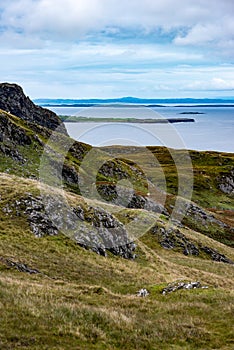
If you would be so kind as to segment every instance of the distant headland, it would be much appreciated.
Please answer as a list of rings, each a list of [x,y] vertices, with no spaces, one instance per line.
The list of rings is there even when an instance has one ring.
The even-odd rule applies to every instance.
[[[101,117],[93,117],[73,116],[69,116],[59,115],[60,119],[65,122],[81,123],[85,122],[106,123],[124,123],[145,124],[161,124],[172,123],[191,122],[195,122],[195,120],[191,118],[165,118],[167,119],[161,118],[154,119],[152,118],[132,118],[126,117],[128,118],[119,118],[117,117],[111,118],[105,117],[107,118]]]

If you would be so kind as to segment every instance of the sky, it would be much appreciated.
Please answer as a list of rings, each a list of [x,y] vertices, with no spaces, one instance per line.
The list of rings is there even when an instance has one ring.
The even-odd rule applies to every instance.
[[[131,96],[144,98],[217,97],[227,97],[234,96],[234,0],[228,0],[67,0],[0,0],[0,71],[1,81],[19,83],[30,98],[109,98]]]

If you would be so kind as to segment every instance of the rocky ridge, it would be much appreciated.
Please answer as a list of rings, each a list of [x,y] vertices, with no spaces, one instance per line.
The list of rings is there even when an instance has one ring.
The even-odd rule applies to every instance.
[[[56,130],[59,126],[59,132],[68,135],[64,125],[55,113],[49,110],[36,105],[31,101],[29,97],[25,96],[22,88],[18,84],[0,83],[0,109],[10,113],[26,121],[34,123],[45,127],[52,130]]]

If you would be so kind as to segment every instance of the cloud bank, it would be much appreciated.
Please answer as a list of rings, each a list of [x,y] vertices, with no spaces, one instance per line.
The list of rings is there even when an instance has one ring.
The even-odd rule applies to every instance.
[[[38,86],[45,86],[48,79],[58,92],[59,85],[63,92],[69,91],[61,84],[74,85],[82,76],[82,91],[87,95],[102,91],[103,96],[109,91],[116,95],[128,93],[138,95],[146,93],[153,95],[154,91],[178,92],[182,86],[189,91],[206,90],[229,91],[233,89],[234,25],[234,0],[181,0],[177,2],[173,0],[128,0],[127,2],[119,0],[16,0],[6,1],[0,0],[0,52],[4,68],[0,68],[0,73],[5,80],[19,80],[31,88],[34,80],[39,79]],[[176,80],[181,82],[180,87],[176,87]],[[103,87],[98,88],[103,78]],[[50,93],[51,87],[43,90]],[[228,67],[228,75],[226,70],[225,63]],[[126,84],[130,88],[126,92]]]
[[[103,32],[117,38],[120,30],[140,32],[144,35],[149,35],[156,30],[160,28],[162,32],[172,34],[173,39],[176,44],[189,45],[196,45],[215,42],[216,43],[233,42],[234,38],[234,23],[233,19],[234,3],[232,0],[215,0],[211,1],[197,0],[181,0],[177,2],[173,0],[156,1],[150,0],[128,0],[128,2],[113,0],[13,0],[9,1],[1,1],[0,7],[1,11],[1,26],[6,31],[16,33],[23,33],[26,35],[35,35],[45,40],[54,39],[67,41],[77,39],[77,40],[86,38],[90,35]]]

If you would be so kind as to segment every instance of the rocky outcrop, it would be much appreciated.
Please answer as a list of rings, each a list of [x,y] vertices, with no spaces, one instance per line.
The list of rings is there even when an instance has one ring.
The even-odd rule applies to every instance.
[[[213,224],[223,228],[227,227],[227,225],[221,221],[216,219],[214,215],[200,207],[195,204],[195,203],[192,202],[187,205],[187,207],[186,216],[189,217],[193,218],[194,220],[202,225],[206,225]]]
[[[8,118],[6,114],[0,111],[0,156],[4,156],[12,159],[12,160],[22,164],[26,163],[27,159],[21,154],[18,146],[29,146],[32,144],[32,140],[24,128],[19,127]]]
[[[56,130],[60,126],[59,130],[64,134],[68,134],[65,128],[58,116],[53,112],[49,110],[36,105],[27,97],[25,95],[21,87],[16,84],[2,83],[0,86],[0,109],[8,112],[26,121],[40,125],[52,130]]]
[[[18,145],[22,146],[29,145],[32,143],[31,139],[28,135],[25,129],[19,127],[8,118],[6,114],[0,112],[0,142],[7,142],[10,144]]]
[[[146,196],[140,195],[130,188],[125,187],[121,186],[117,186],[114,184],[99,184],[97,187],[99,193],[105,200],[117,205],[132,209],[143,209],[157,213],[161,213],[168,216],[169,214],[165,207],[161,204],[151,199]]]
[[[230,173],[230,174],[221,175],[217,180],[218,182],[218,188],[224,193],[230,195],[234,195],[234,171],[233,169]]]
[[[136,243],[129,241],[124,225],[108,212],[100,208],[89,207],[80,205],[75,207],[66,207],[66,204],[62,198],[57,198],[49,195],[43,198],[29,195],[27,197],[17,200],[10,206],[6,206],[3,210],[5,214],[11,216],[15,215],[20,216],[23,212],[26,216],[32,231],[36,237],[42,237],[48,235],[55,235],[62,233],[74,240],[82,247],[93,251],[100,255],[107,256],[108,251],[115,255],[128,259],[135,259],[135,253]]]
[[[0,258],[0,261],[6,265],[11,268],[14,268],[20,272],[23,272],[31,274],[40,274],[40,272],[39,270],[30,268],[27,264],[19,262],[16,262],[10,259]]]
[[[21,155],[17,149],[13,149],[12,147],[6,145],[0,144],[0,152],[2,153],[6,156],[11,158],[15,161],[22,163],[22,164],[26,162],[26,159]]]
[[[171,228],[167,230],[163,227],[156,225],[151,230],[152,234],[156,237],[159,243],[163,248],[168,249],[176,249],[180,251],[185,255],[193,255],[198,256],[199,254],[199,250],[197,246],[182,234],[179,230],[175,228]]]
[[[228,258],[223,254],[220,253],[216,250],[212,248],[198,244],[187,238],[180,230],[176,228],[172,228],[166,229],[157,225],[151,229],[151,233],[155,236],[159,244],[165,249],[169,249],[179,251],[186,255],[191,255],[198,256],[205,253],[207,255],[214,261],[218,262],[222,262],[230,264],[234,264],[233,261]]]
[[[162,290],[162,294],[165,295],[169,293],[171,293],[182,289],[186,290],[197,289],[197,288],[206,289],[209,287],[207,286],[202,286],[200,282],[198,281],[194,282],[175,282],[170,284]]]
[[[234,230],[233,226],[230,225],[227,221],[225,222],[215,217],[212,212],[204,209],[193,202],[187,202],[186,205],[186,214],[183,219],[182,222],[184,225],[194,230],[204,234],[209,237],[227,245],[233,246]]]
[[[228,263],[230,264],[234,264],[232,260],[228,259],[225,255],[220,253],[216,250],[206,246],[201,246],[203,247],[199,248],[211,257],[213,261],[220,262]]]

